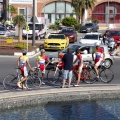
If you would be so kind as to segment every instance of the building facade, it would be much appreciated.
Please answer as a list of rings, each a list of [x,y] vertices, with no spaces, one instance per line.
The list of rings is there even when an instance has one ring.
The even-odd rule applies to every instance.
[[[36,6],[35,4],[36,12],[35,10],[36,15],[39,19],[44,21],[44,18],[49,20],[50,23],[54,23],[56,19],[60,19],[60,20],[67,16],[71,16],[76,17],[75,12],[74,14],[74,9],[71,4],[71,0],[36,0]],[[120,23],[120,0],[97,0],[97,1],[93,10],[86,10],[85,13],[84,18],[85,20],[90,19],[96,19],[100,22],[98,23],[106,23],[104,24],[111,23]],[[31,8],[31,13],[29,14],[31,17],[32,13],[32,1],[34,0],[20,0],[23,2],[19,2],[19,0],[9,0],[9,3],[13,5],[17,8],[18,12],[18,14],[25,14],[25,9],[28,5],[29,8]]]

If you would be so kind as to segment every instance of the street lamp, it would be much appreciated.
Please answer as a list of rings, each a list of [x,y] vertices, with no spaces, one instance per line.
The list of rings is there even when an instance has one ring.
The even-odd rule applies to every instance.
[[[108,1],[108,18],[107,22],[109,26],[109,0]]]
[[[33,0],[33,35],[32,46],[35,46],[35,0]]]

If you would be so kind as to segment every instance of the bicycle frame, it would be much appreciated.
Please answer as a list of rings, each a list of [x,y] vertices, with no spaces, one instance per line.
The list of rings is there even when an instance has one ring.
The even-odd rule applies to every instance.
[[[82,69],[81,75],[80,78],[81,79],[85,80],[86,79],[84,75],[84,74],[87,70],[87,68],[85,64]],[[78,71],[77,73],[78,68],[79,67],[75,66],[73,68],[73,73],[74,73],[77,78],[78,76]],[[90,74],[89,75],[90,77]]]

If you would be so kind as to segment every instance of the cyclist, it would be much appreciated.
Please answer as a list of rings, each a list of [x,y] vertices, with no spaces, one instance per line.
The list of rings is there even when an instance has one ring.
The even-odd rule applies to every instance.
[[[80,53],[81,52],[80,49],[77,49],[76,52],[77,57],[75,61],[74,62],[75,64],[78,60],[78,63],[73,69],[77,70],[76,69],[78,70],[78,77],[77,84],[73,86],[75,86],[75,87],[79,86],[80,82],[80,79],[83,66],[83,59]]]
[[[28,51],[24,50],[22,52],[23,55],[19,57],[18,62],[17,60],[18,68],[20,68],[22,75],[22,79],[15,85],[21,88],[22,87],[22,89],[26,88],[24,85],[25,80],[27,80],[28,76],[27,66],[26,68],[27,64],[29,68],[33,71],[33,69],[32,69],[30,64],[29,61],[28,57],[26,56],[27,52]],[[22,82],[22,86],[21,85]]]
[[[104,62],[105,54],[102,48],[101,48],[99,43],[97,43],[99,42],[95,43],[95,47],[96,47],[93,52],[92,55],[93,60],[95,63],[94,68],[97,76],[96,76],[99,80],[99,76],[98,69],[99,66],[102,62],[103,60]],[[102,55],[103,53],[103,57],[102,59]]]
[[[38,68],[39,67],[42,73],[42,85],[46,84],[43,82],[43,81],[45,74],[45,69],[50,62],[48,58],[45,54],[45,50],[43,49],[41,49],[41,55],[38,56],[36,60],[36,64]],[[47,63],[46,64],[46,62],[47,62]]]

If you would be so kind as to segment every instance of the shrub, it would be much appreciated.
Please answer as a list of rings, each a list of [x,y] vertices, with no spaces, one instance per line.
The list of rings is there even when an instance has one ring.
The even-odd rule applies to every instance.
[[[17,43],[15,46],[15,48],[18,48],[22,50],[22,49],[26,49],[27,47],[26,43]],[[29,45],[28,46],[29,48]]]
[[[59,25],[53,24],[49,26],[49,29],[56,30],[57,30],[59,29]]]
[[[74,27],[78,25],[78,21],[73,17],[65,17],[64,19],[63,17],[62,24],[65,26],[71,27],[74,26]]]

